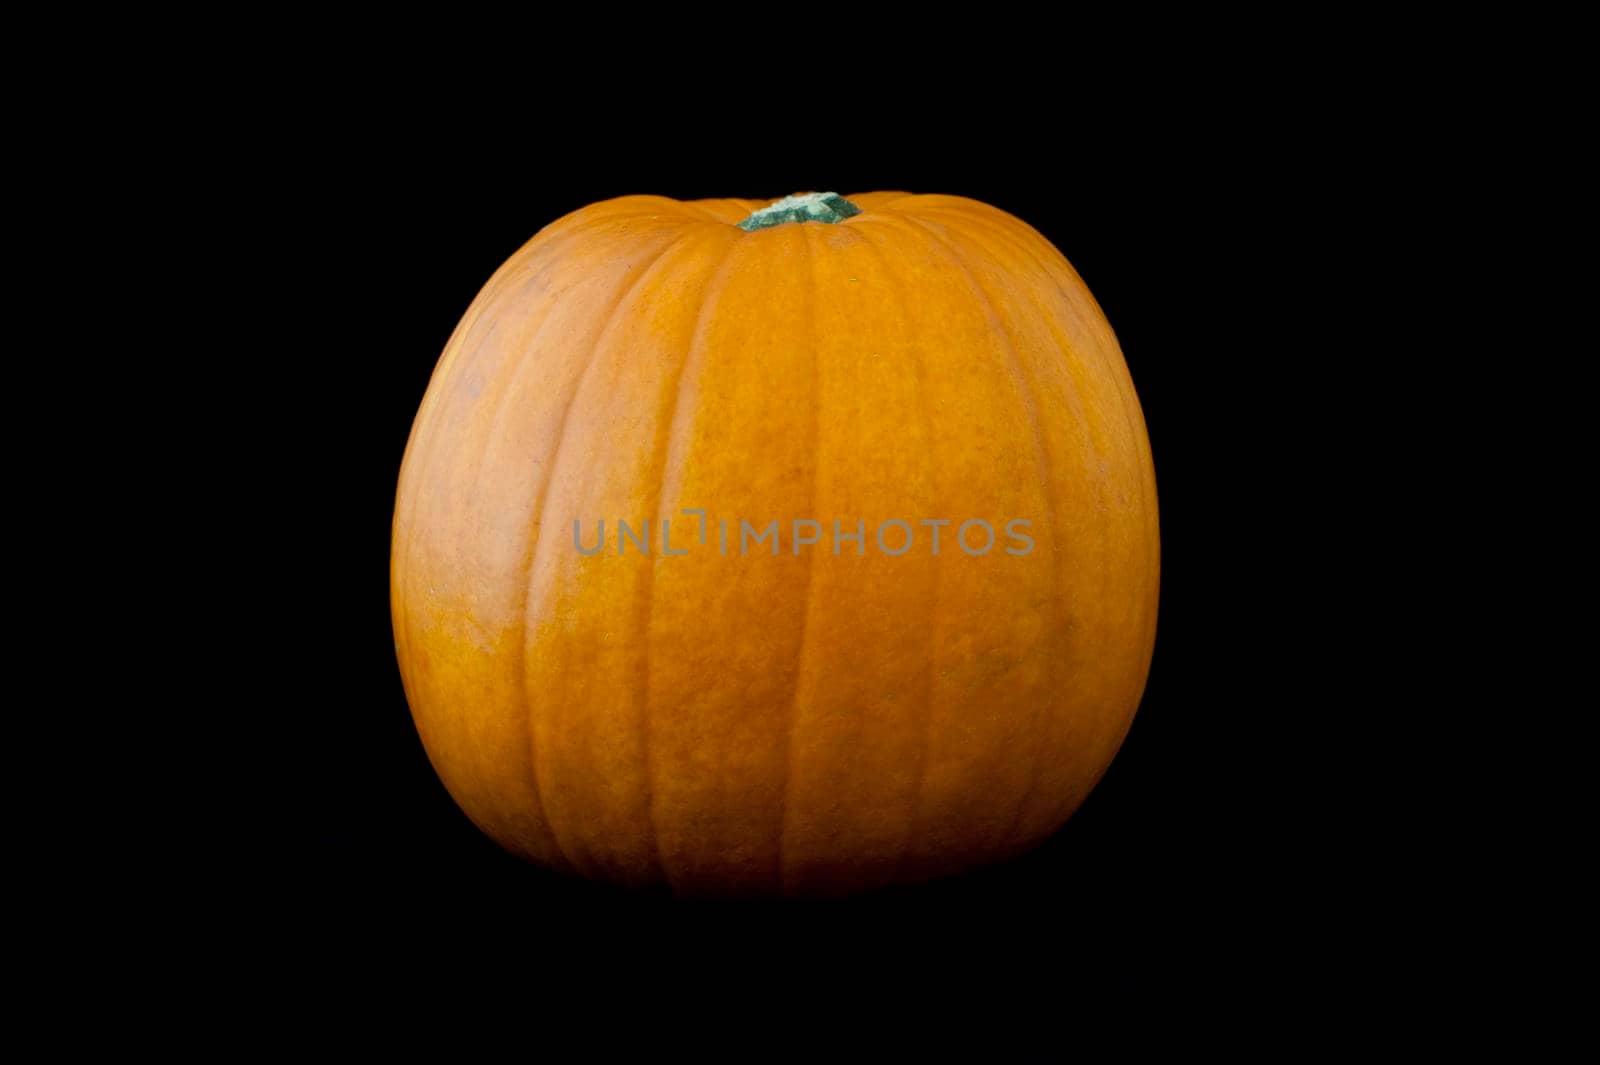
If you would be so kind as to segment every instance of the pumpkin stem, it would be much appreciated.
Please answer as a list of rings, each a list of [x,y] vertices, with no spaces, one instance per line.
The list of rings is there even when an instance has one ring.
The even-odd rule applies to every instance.
[[[756,211],[738,225],[742,230],[751,231],[790,222],[814,221],[834,224],[861,213],[861,209],[836,193],[827,192],[787,196],[766,207]]]

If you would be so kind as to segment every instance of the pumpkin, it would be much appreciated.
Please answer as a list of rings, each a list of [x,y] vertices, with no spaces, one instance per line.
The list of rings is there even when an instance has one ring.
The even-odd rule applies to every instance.
[[[1146,427],[1117,339],[1079,275],[1042,235],[1002,210],[957,195],[798,195],[775,203],[626,196],[582,208],[541,230],[488,280],[447,343],[417,415],[402,463],[392,532],[391,601],[399,669],[422,744],[450,795],[481,830],[511,852],[558,871],[688,895],[834,895],[947,875],[1019,854],[1052,835],[1087,797],[1123,741],[1143,692],[1154,644],[1159,564],[1156,493]]]

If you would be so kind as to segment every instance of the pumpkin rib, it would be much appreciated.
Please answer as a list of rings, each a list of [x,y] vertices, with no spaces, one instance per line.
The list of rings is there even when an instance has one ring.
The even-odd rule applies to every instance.
[[[808,634],[814,607],[815,569],[814,553],[807,552],[806,557],[806,581],[803,596],[804,609],[800,613],[800,632],[797,644],[794,687],[791,695],[785,743],[784,770],[780,791],[777,860],[778,886],[781,894],[787,887],[785,847],[788,832],[790,791],[795,773],[796,735],[801,716],[800,695],[803,686]],[[799,225],[800,244],[805,250],[808,279],[807,315],[809,346],[812,356],[812,416],[811,455],[818,455],[821,432],[821,372],[816,315],[817,290],[816,255],[812,240],[816,226]],[[811,462],[812,489],[806,513],[813,511],[819,495],[820,462]]]
[[[1044,326],[1054,337],[1064,356],[1063,362],[1068,366],[1065,392],[1075,415],[1084,429],[1084,439],[1090,455],[1097,463],[1107,460],[1107,451],[1100,437],[1096,434],[1084,400],[1084,383],[1081,378],[1086,363],[1068,336],[1064,336],[1055,317],[1048,313],[1037,292],[1029,288],[1028,299]],[[1015,252],[1026,254],[1026,245],[1005,233],[990,227],[990,235],[1002,241]],[[964,236],[981,239],[975,236],[973,230],[983,232],[982,220],[962,211],[958,216],[968,224],[962,231]],[[923,213],[937,213],[939,208],[929,208]]]
[[[1097,361],[1116,389],[1123,417],[1130,439],[1143,458],[1139,478],[1140,508],[1147,539],[1146,579],[1159,596],[1159,519],[1155,510],[1153,486],[1153,460],[1149,451],[1147,434],[1141,431],[1142,411],[1136,420],[1137,400],[1124,366],[1119,368],[1109,356],[1109,350],[1121,350],[1111,332],[1112,348],[1097,353]],[[1059,262],[1052,264],[1050,257],[1039,254],[1035,243],[1044,239],[1019,219],[1002,216],[1012,234],[1009,239],[1032,258],[1043,270],[1087,336],[1093,337],[1102,332],[1078,303],[1077,292],[1088,293],[1088,289],[1068,260],[1055,249]],[[1141,627],[1141,646],[1145,648],[1142,683],[1133,705],[1141,701],[1151,658],[1159,610],[1151,610]],[[1091,793],[1109,767],[1109,758],[1083,792],[1079,803]],[[1129,716],[1111,751],[1117,752],[1131,727],[1133,715]],[[1073,290],[1061,285],[1060,266],[1065,266],[1074,285]],[[959,212],[974,220],[979,214],[975,209]],[[1098,304],[1091,302],[1090,306],[1105,320]],[[1077,803],[1066,808],[1065,816],[1070,816]]]
[[[435,450],[425,446],[425,440],[431,436],[438,408],[443,405],[447,397],[438,389],[444,389],[459,362],[468,339],[486,311],[522,264],[517,260],[538,237],[537,233],[515,254],[498,268],[483,285],[468,311],[445,344],[444,353],[432,373],[408,441],[400,476],[401,483],[405,484],[406,462],[412,453],[427,454]],[[408,518],[404,525],[406,532],[406,547],[402,550],[392,550],[392,557],[408,561],[412,535],[415,529],[419,493],[412,488]],[[493,326],[474,346],[475,354],[493,333]],[[418,469],[417,475],[420,480],[424,470]],[[489,296],[490,290],[495,290],[495,296]]]
[[[724,225],[725,220],[715,211],[702,206],[696,201],[674,201],[681,208],[693,209],[699,216],[699,221],[713,222]]]
[[[472,462],[473,482],[468,499],[476,498],[489,455],[504,428],[504,418],[511,406],[510,398],[517,393],[516,383],[525,375],[538,369],[538,361],[529,357],[529,352],[535,349],[559,301],[559,296],[549,296],[541,301],[537,328],[526,322],[516,338],[508,342],[503,356],[504,364],[497,373],[491,390],[498,397],[476,457]],[[560,841],[545,805],[532,752],[531,722],[523,747],[530,751],[530,783],[535,805],[532,811],[535,820],[544,827],[544,832],[560,863],[575,872],[579,871]],[[594,236],[601,223],[616,224],[619,220],[638,216],[600,213],[566,233],[570,239],[579,235]],[[548,263],[531,271],[524,288],[532,287],[555,263]],[[679,238],[672,227],[663,226],[662,231],[667,234],[662,250],[662,254]],[[525,706],[529,703],[523,666],[518,672],[523,678],[521,701]],[[536,545],[537,533],[535,528],[528,550],[530,554]],[[532,512],[537,515],[543,510],[540,502]],[[524,631],[521,643],[525,657],[526,636]],[[546,474],[542,487],[547,489],[550,475]],[[557,438],[564,432],[564,414]],[[646,258],[645,269],[654,261]],[[470,503],[463,512],[471,513]],[[525,604],[519,615],[526,615]],[[583,375],[581,371],[577,379],[580,384]]]
[[[413,453],[437,459],[437,449],[426,446],[435,427],[436,412],[446,403],[452,376],[465,356],[468,340],[487,310],[501,299],[515,276],[528,282],[556,264],[547,261],[540,268],[534,265],[538,257],[553,250],[550,246],[560,240],[561,247],[587,232],[591,226],[615,217],[596,213],[561,231],[555,230],[565,219],[575,219],[586,212],[580,209],[541,229],[494,271],[475,297],[466,314],[447,340],[441,357],[432,373],[404,452],[399,479],[401,486],[406,484],[406,464]],[[416,527],[416,513],[421,495],[412,487],[409,511],[404,527],[406,545],[401,549],[391,540],[391,582],[396,583],[396,560],[402,573],[409,569],[410,553]],[[408,649],[410,648],[409,615],[402,605],[401,612],[407,624],[397,626]],[[493,334],[492,327],[471,346],[474,357]],[[428,465],[416,469],[416,480],[424,483]],[[525,269],[527,277],[519,277],[519,271]],[[396,507],[397,521],[401,509]]]
[[[402,486],[407,482],[407,466],[411,456],[418,453],[421,465],[414,472],[414,481],[422,484],[438,459],[438,449],[429,446],[438,411],[448,404],[454,376],[462,365],[472,365],[497,331],[493,325],[474,340],[469,340],[486,310],[500,301],[513,286],[513,278],[526,289],[555,264],[546,261],[541,267],[532,265],[548,248],[550,241],[536,249],[532,248],[541,236],[536,234],[484,284],[470,309],[447,342],[444,354],[431,377],[423,408],[418,413],[402,464],[400,479]],[[407,584],[421,494],[415,485],[409,489],[411,498],[403,546],[391,541],[391,583],[397,591]],[[408,657],[411,646],[411,614],[400,594],[391,595],[397,602],[397,643],[404,643]],[[588,228],[586,224],[568,231],[567,239],[573,238]],[[510,352],[504,357],[508,365],[516,360]],[[402,668],[402,684],[406,686],[405,672]]]
[[[688,201],[714,214],[720,223],[734,225],[765,204],[760,201],[736,198],[711,198],[711,199]]]
[[[1056,488],[1058,479],[1040,423],[1038,401],[1034,385],[1024,365],[1014,331],[999,309],[992,295],[971,267],[964,253],[929,223],[913,214],[902,214],[908,221],[924,229],[966,278],[974,293],[984,305],[1008,355],[1019,396],[1027,415],[1035,449],[1035,460],[1045,492],[1053,536],[1059,536],[1062,527]],[[1039,752],[1037,742],[1029,744],[1028,756],[1030,765],[1027,785],[1018,803],[1011,826],[1006,830],[1004,848],[1009,848],[1028,804],[1038,786]],[[1063,640],[1070,628],[1070,620],[1060,605],[1060,552],[1052,545],[1051,556],[1051,584],[1054,610]],[[1057,654],[1046,654],[1047,684],[1052,699],[1059,693]],[[1036,701],[1029,716],[1029,735],[1037,738],[1043,701]]]
[[[938,640],[943,566],[932,567],[931,603],[928,613],[925,682],[916,765],[914,769],[910,811],[906,823],[905,839],[887,878],[886,885],[901,883],[907,861],[920,835],[921,811],[932,741],[936,662],[934,651]],[[917,352],[917,367],[915,375],[918,409],[926,427],[924,439],[933,439],[935,424],[924,383],[928,374],[926,354],[921,343],[912,343],[914,318],[894,266],[894,259],[867,235],[869,228],[857,230],[882,266],[886,288],[894,294],[902,330],[907,336],[907,347]],[[941,498],[937,461],[929,463],[929,477],[934,498]]]
[[[1154,464],[1142,413],[1125,363],[1120,356],[1115,360],[1103,352],[1102,361],[1122,399],[1120,406],[1133,437],[1140,464],[1139,491],[1147,548],[1145,574],[1149,594],[1155,595],[1155,605],[1147,612],[1141,631],[1142,662],[1138,669],[1138,687],[1130,704],[1136,708],[1142,700],[1148,681],[1159,617],[1160,558],[1159,553],[1159,518],[1157,497],[1154,486]],[[1130,713],[1110,749],[1110,755],[1092,776],[1083,795],[1084,799],[1099,784],[1131,729],[1135,715]],[[1062,261],[1071,270],[1079,291],[1090,297],[1091,304],[1104,320],[1088,289],[1063,257]],[[1076,808],[1075,804],[1065,812],[1069,817]],[[1113,350],[1120,352],[1113,335]],[[1081,310],[1075,306],[1073,311],[1081,316]]]
[[[1111,359],[1108,354],[1102,354],[1103,364],[1122,398],[1123,412],[1141,459],[1139,483],[1147,546],[1146,578],[1157,597],[1157,606],[1149,611],[1143,634],[1144,660],[1139,689],[1136,693],[1135,706],[1141,701],[1148,678],[1159,620],[1160,557],[1159,548],[1159,503],[1154,481],[1155,474],[1153,456],[1143,415],[1125,358]],[[1120,344],[1091,291],[1068,260],[1057,251],[1058,269],[1064,267],[1073,281],[1075,291],[1087,299],[1111,341],[1111,349],[1120,353]],[[1114,751],[1119,748],[1132,724],[1131,714]],[[1108,760],[1093,780],[1096,785],[1111,765]],[[1083,320],[1082,309],[1074,303],[1074,312]]]
[[[1063,334],[1055,317],[1048,313],[1035,289],[1029,286],[1027,299],[1034,313],[1059,349],[1066,367],[1063,390],[1076,417],[1082,425],[1089,458],[1097,465],[1106,459],[1088,416],[1079,375],[1072,370],[1073,365],[1082,368],[1083,359],[1071,337]],[[995,246],[984,239],[985,235],[1001,242],[1015,254],[1025,254],[1028,246],[1003,230],[986,224],[987,219],[970,212],[957,212],[928,206],[923,213],[961,218],[960,233],[963,238],[978,244],[991,254],[996,254]],[[1102,555],[1109,558],[1111,553],[1109,535],[1102,535],[1100,539]],[[1058,824],[1066,818],[1053,814],[1046,820]],[[1085,329],[1086,336],[1092,341],[1094,336]],[[1107,500],[1103,489],[1099,494],[1102,500]],[[1057,289],[1063,300],[1069,297]],[[1082,792],[1085,797],[1093,787]]]
[[[1072,306],[1073,295],[1062,288],[1051,275],[1047,265],[1036,256],[1029,243],[999,228],[989,227],[991,233],[1018,253],[1029,256],[1051,281],[1051,285],[1061,297],[1087,337],[1093,341],[1096,331],[1076,306]],[[1107,453],[1100,439],[1093,433],[1083,398],[1081,375],[1069,371],[1068,378],[1074,410],[1083,420],[1086,430],[1086,440],[1095,461],[1106,461]],[[1048,314],[1040,314],[1045,326],[1056,335],[1069,367],[1085,368],[1085,359],[1068,337],[1063,336],[1058,320]],[[957,213],[969,226],[962,231],[971,237],[974,225],[981,232],[984,220],[971,211]],[[1129,440],[1137,445],[1138,439],[1124,413],[1124,424],[1130,429]],[[1043,310],[1037,294],[1030,290],[1030,299],[1036,310]],[[1097,354],[1096,361],[1102,367],[1107,369],[1107,359]],[[1123,392],[1118,388],[1119,401],[1123,399]],[[938,212],[939,208],[929,208],[930,213]]]
[[[658,496],[654,510],[657,529],[661,527],[668,496],[665,482],[675,444],[681,442],[692,423],[692,414],[686,415],[682,400],[686,381],[690,380],[690,367],[702,370],[710,325],[734,263],[735,240],[728,240],[719,265],[705,288],[688,349],[679,367],[662,425],[658,450],[661,460],[644,483],[657,485]],[[644,599],[645,609],[640,630],[644,769],[643,774],[650,846],[656,866],[668,887],[677,888],[661,850],[655,810],[654,768],[650,753],[653,734],[650,694],[650,633],[654,610],[657,569],[665,560],[659,556],[647,571]]]
[[[533,364],[526,354],[541,338],[545,327],[559,303],[559,297],[550,297],[541,301],[538,327],[530,328],[525,321],[521,332],[508,349],[505,358],[505,366],[501,368],[489,390],[498,396],[474,466],[474,485],[472,493],[475,497],[487,454],[499,432],[509,404],[509,397],[516,392],[511,386],[524,373],[528,372]],[[532,271],[528,280],[529,287],[544,275],[544,270]],[[675,235],[665,238],[668,245],[680,238]],[[615,220],[617,216],[605,216],[602,220]],[[674,230],[663,226],[663,231],[670,234]],[[654,262],[646,260],[645,270]]]
[[[572,409],[594,367],[598,353],[616,321],[618,312],[660,262],[694,230],[686,229],[667,241],[624,286],[602,317],[600,325],[570,392],[564,399],[547,473],[542,480],[531,513],[542,518],[544,505],[551,485],[559,473],[559,462]],[[535,711],[528,682],[529,657],[528,653],[529,611],[533,607],[532,584],[539,545],[542,540],[543,521],[539,520],[530,538],[522,567],[521,631],[517,642],[521,658],[518,673],[522,701],[526,709],[528,752],[533,793],[540,805],[540,815],[547,825],[558,852],[574,869],[593,876],[569,851],[554,818],[546,812],[540,780],[536,727],[533,722]]]
[[[685,201],[655,194],[628,194],[590,204],[574,211],[550,224],[547,229],[560,226],[569,219],[592,213],[599,217],[618,218],[660,218],[663,214],[672,215],[685,222],[714,220],[707,217],[702,209],[697,208],[694,201]]]
[[[855,194],[847,194],[845,198],[862,209],[863,213],[880,210],[900,200],[915,198],[918,194],[892,190],[890,191],[879,191]],[[852,219],[845,219],[840,225],[848,224]]]
[[[492,385],[485,385],[496,398],[487,428],[471,466],[473,481],[467,499],[472,500],[478,496],[488,455],[499,432],[512,390],[504,386],[508,379],[514,381],[526,360],[522,356],[532,344],[536,344],[551,316],[555,301],[545,300],[522,322],[516,338],[508,343],[502,356],[503,365],[497,368]],[[535,781],[533,789],[536,803],[535,817],[545,828],[544,834],[553,846],[558,863],[575,872],[555,839]],[[543,274],[543,270],[533,269],[525,280],[521,291],[529,290]],[[479,351],[489,341],[489,333],[479,343]],[[466,513],[471,511],[470,501],[465,508]],[[497,300],[505,294],[497,294]]]
[[[1098,334],[1110,343],[1099,352],[1101,366],[1120,396],[1123,417],[1140,460],[1139,493],[1147,543],[1145,579],[1157,597],[1157,607],[1149,611],[1141,632],[1144,651],[1140,687],[1133,705],[1141,701],[1152,657],[1159,612],[1159,529],[1158,498],[1154,486],[1154,466],[1142,413],[1131,378],[1114,333],[1092,293],[1070,262],[1047,242],[1043,242],[1055,255],[1042,255],[1034,248],[1034,253],[1070,306],[1074,316],[1091,335]],[[1131,714],[1112,752],[1119,748],[1132,724]],[[1025,234],[1035,232],[1018,218],[1011,224]],[[1089,790],[1100,780],[1110,763],[1109,758],[1091,783]],[[1073,284],[1071,290],[1062,285],[1060,276],[1063,268]],[[1093,314],[1085,314],[1084,297]],[[1118,352],[1118,358],[1111,358],[1111,352]]]
[[[1074,316],[1089,335],[1099,334],[1111,342],[1108,350],[1120,351],[1120,345],[1094,295],[1068,259],[1019,219],[1007,216],[1010,226],[1019,232],[1018,244],[1031,252],[1068,304]],[[1113,360],[1103,351],[1099,361],[1111,380],[1121,400],[1122,413],[1132,441],[1145,458],[1140,480],[1141,502],[1147,524],[1146,532],[1158,537],[1158,526],[1151,524],[1151,519],[1157,517],[1153,459],[1148,446],[1148,433],[1125,360]],[[1150,552],[1155,564],[1159,563],[1158,541],[1151,541]],[[1034,242],[1043,243],[1055,256],[1040,255]],[[1062,284],[1060,276],[1063,271],[1072,284],[1070,289]],[[1086,314],[1080,301],[1085,299],[1095,314]],[[1020,234],[1032,235],[1034,241],[1021,241]]]
[[[995,206],[967,197],[949,194],[918,194],[917,214],[924,214],[941,211],[958,214],[970,221],[994,223],[1010,219],[1018,221],[1015,217]]]
[[[503,359],[504,363],[496,372],[494,381],[486,383],[486,389],[496,396],[476,457],[472,464],[473,480],[468,499],[474,499],[479,495],[484,470],[490,451],[501,432],[514,390],[510,385],[526,372],[528,360],[526,353],[540,341],[557,305],[558,300],[546,299],[541,301],[536,313],[530,315],[508,347]]]

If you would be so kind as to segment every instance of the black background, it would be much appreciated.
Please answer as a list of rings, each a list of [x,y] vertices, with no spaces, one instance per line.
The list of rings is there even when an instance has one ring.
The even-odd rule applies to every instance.
[[[1299,191],[1320,160],[1268,130],[1228,133],[1176,103],[1115,135],[969,122],[929,128],[884,123],[817,136],[736,137],[724,131],[639,127],[459,127],[450,121],[331,124],[296,134],[296,152],[264,162],[277,202],[260,240],[294,263],[278,308],[288,346],[268,371],[293,398],[269,487],[277,574],[265,596],[294,627],[275,644],[263,674],[284,743],[272,799],[271,904],[306,972],[338,979],[355,971],[514,972],[586,959],[609,974],[663,974],[663,958],[689,959],[737,982],[822,961],[840,986],[912,979],[936,986],[995,986],[1024,1009],[1044,1008],[1068,986],[1122,995],[1257,996],[1325,972],[1371,862],[1352,869],[1329,815],[1327,746],[1348,724],[1319,640],[1331,579],[1306,534],[1333,518],[1298,491],[1313,460],[1298,429],[1316,404],[1325,357],[1317,325],[1303,316],[1303,265],[1341,242],[1335,209],[1305,210]],[[1035,226],[1075,264],[1118,333],[1150,428],[1161,510],[1163,577],[1157,641],[1147,692],[1126,744],[1100,786],[1058,836],[1028,858],[946,882],[840,902],[712,904],[630,895],[553,876],[504,855],[460,814],[432,772],[410,720],[395,662],[388,602],[389,535],[396,479],[412,419],[447,336],[491,272],[544,224],[614,194],[774,197],[804,190],[950,192],[993,203]]]

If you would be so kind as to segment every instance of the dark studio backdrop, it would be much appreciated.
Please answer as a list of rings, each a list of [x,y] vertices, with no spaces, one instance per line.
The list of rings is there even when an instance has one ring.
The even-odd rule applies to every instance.
[[[1161,122],[1131,125],[1114,139],[1041,138],[1035,129],[992,125],[761,148],[701,133],[686,143],[671,129],[631,129],[625,138],[407,123],[333,125],[304,133],[296,160],[276,163],[284,227],[273,239],[303,245],[286,312],[303,343],[297,369],[315,383],[298,398],[277,491],[280,550],[293,559],[275,599],[309,615],[293,655],[272,661],[267,681],[298,690],[280,781],[290,800],[274,812],[284,885],[273,904],[309,969],[526,956],[606,948],[643,956],[660,936],[691,946],[698,957],[821,954],[858,980],[882,971],[978,983],[1044,971],[1032,993],[1048,997],[1060,979],[1136,993],[1164,988],[1251,995],[1320,969],[1349,912],[1352,876],[1320,788],[1326,738],[1341,727],[1326,668],[1315,665],[1319,619],[1302,533],[1317,520],[1294,500],[1305,458],[1294,430],[1316,399],[1320,354],[1298,314],[1298,263],[1338,233],[1334,218],[1283,209],[1290,188],[1315,162],[1251,133],[1223,132],[1177,104]],[[507,857],[460,813],[435,777],[412,725],[395,661],[388,601],[389,537],[397,475],[412,421],[446,337],[491,272],[543,225],[598,199],[630,193],[767,198],[806,190],[952,192],[995,204],[1035,226],[1075,264],[1118,334],[1149,426],[1160,502],[1163,566],[1157,642],[1147,691],[1127,741],[1099,787],[1058,835],[1030,857],[946,882],[832,903],[687,904],[568,881]]]

